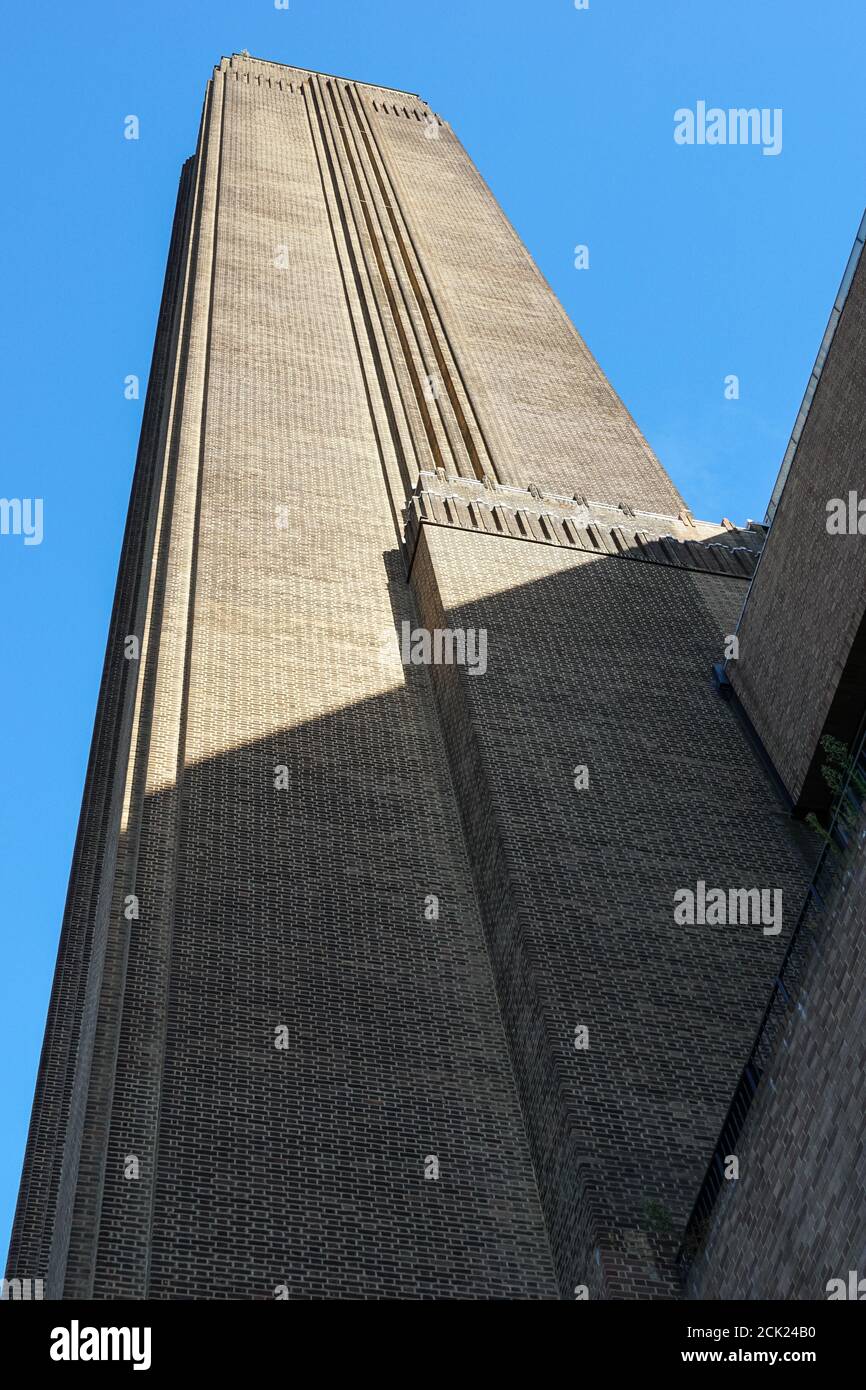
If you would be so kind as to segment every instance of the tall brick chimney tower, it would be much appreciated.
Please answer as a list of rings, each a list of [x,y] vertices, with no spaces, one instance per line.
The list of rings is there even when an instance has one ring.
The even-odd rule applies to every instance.
[[[801,900],[805,869],[783,806],[742,725],[709,680],[742,606],[763,534],[696,521],[576,332],[448,125],[415,95],[236,55],[221,62],[208,85],[197,150],[183,170],[76,848],[9,1262],[9,1277],[45,1277],[51,1298],[620,1298],[677,1296],[673,1259]],[[783,890],[784,928],[675,924],[674,893],[695,883]]]

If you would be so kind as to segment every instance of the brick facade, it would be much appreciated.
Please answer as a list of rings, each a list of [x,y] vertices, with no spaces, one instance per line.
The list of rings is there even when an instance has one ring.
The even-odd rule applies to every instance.
[[[701,1299],[825,1300],[830,1280],[847,1280],[851,1269],[866,1279],[866,1174],[863,1155],[866,1142],[866,1068],[863,1057],[866,1034],[866,993],[864,989],[864,891],[866,887],[866,852],[862,841],[855,846],[847,873],[821,912],[812,906],[805,928],[815,939],[801,984],[789,1004],[786,1022],[736,1147],[740,1177],[724,1183],[713,1217],[687,1279],[687,1297]]]
[[[866,548],[863,535],[828,533],[828,503],[831,499],[866,498],[863,458],[866,447],[866,260],[860,258],[807,413],[738,634],[740,643],[739,660],[729,663],[728,676],[793,799],[804,810],[825,805],[828,794],[820,776],[820,737],[828,732],[852,747],[858,735],[866,684]]]
[[[795,831],[734,710],[717,696],[709,675],[742,606],[764,536],[695,520],[580,340],[450,129],[419,97],[236,56],[222,61],[209,84],[197,152],[184,171],[79,833],[9,1264],[10,1277],[47,1277],[51,1296],[259,1299],[290,1297],[518,1298],[678,1296],[673,1258],[803,893],[806,869]],[[674,924],[673,893],[697,882],[783,890],[784,930]],[[488,670],[404,665],[402,624],[486,630]],[[127,634],[141,641],[137,661],[122,655]],[[587,765],[590,787],[575,789],[575,766]]]
[[[439,526],[424,526],[411,574],[425,626],[487,629],[487,673],[482,677],[446,665],[433,672],[486,922],[492,959],[563,1295],[578,1283],[605,1297],[661,1297],[675,1292],[672,1264],[663,1247],[655,1251],[649,1210],[664,1207],[674,1232],[685,1223],[804,891],[802,865],[781,807],[730,709],[714,691],[708,674],[722,637],[705,595],[735,618],[745,581],[635,562],[626,556],[578,552]],[[786,931],[772,938],[753,926],[679,926],[673,920],[674,892],[700,878],[711,884],[773,884],[784,891]],[[575,1026],[589,1026],[589,1049],[574,1050]],[[575,789],[575,768],[589,770],[589,787]]]

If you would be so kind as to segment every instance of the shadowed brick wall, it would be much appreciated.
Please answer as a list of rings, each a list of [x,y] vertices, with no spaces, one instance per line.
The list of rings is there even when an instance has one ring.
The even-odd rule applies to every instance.
[[[669,1245],[659,1238],[652,1212],[666,1212],[670,1237],[681,1235],[760,1018],[803,892],[804,867],[787,814],[759,766],[736,715],[712,687],[709,670],[742,600],[745,582],[437,526],[423,526],[411,578],[425,626],[487,629],[487,674],[440,666],[433,671],[487,926],[488,937],[563,1294],[584,1283],[595,1297],[666,1297],[676,1292]],[[674,892],[701,879],[712,886],[782,888],[786,931],[764,936],[759,926],[674,925]],[[575,1025],[590,1029],[589,1050],[574,1050]],[[589,789],[575,790],[574,769],[588,767]]]
[[[723,1184],[703,1247],[690,1272],[687,1296],[699,1299],[826,1299],[828,1280],[847,1280],[851,1270],[866,1279],[866,1223],[864,1219],[866,1128],[866,964],[864,949],[864,903],[866,899],[866,855],[862,841],[854,848],[848,879],[820,913],[810,910],[817,945],[789,1012],[788,1023],[763,1078],[737,1145],[740,1178]]]

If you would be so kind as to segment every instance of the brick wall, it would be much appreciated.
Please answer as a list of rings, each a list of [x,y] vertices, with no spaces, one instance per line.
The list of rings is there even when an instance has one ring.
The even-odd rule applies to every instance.
[[[595,1297],[666,1297],[677,1293],[671,1255],[694,1200],[801,900],[804,868],[792,828],[734,713],[713,689],[709,670],[745,592],[744,582],[439,526],[423,526],[411,578],[425,625],[487,629],[487,674],[444,665],[433,672],[488,934],[488,939],[563,1295],[584,1283]],[[768,937],[756,926],[677,926],[673,920],[674,892],[703,878],[708,885],[782,888],[786,932]],[[574,1050],[575,1026],[590,1027],[589,1050]],[[574,769],[588,766],[590,788],[575,790]]]
[[[812,907],[806,928],[816,938],[812,957],[789,1008],[787,1022],[738,1141],[739,1179],[724,1182],[703,1245],[688,1275],[689,1298],[811,1300],[826,1298],[828,1280],[847,1279],[851,1269],[866,1278],[866,1221],[864,1217],[866,1117],[866,994],[864,986],[864,891],[866,887],[866,850],[862,841],[854,849],[847,878],[821,912]]]
[[[52,1296],[269,1299],[282,1286],[294,1297],[569,1297],[669,1297],[677,1292],[669,1258],[697,1188],[785,940],[748,928],[676,928],[672,894],[695,883],[782,886],[787,905],[803,877],[792,831],[733,712],[716,696],[708,676],[755,565],[752,533],[721,555],[713,527],[694,522],[447,126],[417,97],[236,56],[222,61],[208,87],[197,154],[185,170],[78,841],[10,1262],[10,1277],[48,1277]],[[545,544],[420,523],[407,546],[400,513],[422,473],[496,502],[489,515],[535,534],[525,499],[548,493]],[[397,648],[402,624],[419,619],[489,630],[489,672],[404,667]],[[140,638],[139,661],[124,661],[123,637]],[[590,789],[573,788],[575,765],[589,765]],[[590,1027],[590,1050],[574,1051],[576,1026]]]
[[[866,679],[866,631],[862,630],[866,600],[866,547],[863,536],[827,533],[827,503],[835,497],[847,501],[850,490],[863,498],[866,439],[866,260],[860,260],[809,410],[739,629],[740,659],[729,663],[728,675],[792,798],[806,809],[826,803],[826,789],[819,774],[821,734],[827,731],[853,747],[864,708],[863,690]]]
[[[296,1297],[555,1297],[551,1257],[427,672],[403,672],[395,632],[413,614],[390,496],[397,450],[370,401],[372,348],[355,337],[362,290],[351,286],[350,232],[335,215],[342,172],[328,173],[326,137],[315,123],[323,91],[309,73],[307,91],[258,83],[239,60],[218,69],[208,93],[199,151],[188,182],[193,214],[180,259],[178,358],[154,368],[164,419],[155,447],[156,484],[137,478],[130,520],[135,540],[152,535],[152,554],[131,556],[126,571],[143,593],[138,611],[120,595],[106,669],[127,673],[117,633],[138,633],[143,650],[125,735],[105,776],[117,787],[115,846],[106,859],[105,953],[89,958],[89,1014],[60,966],[34,1131],[48,1134],[28,1162],[11,1268],[50,1273],[53,1296],[269,1298],[283,1285]],[[69,1077],[87,1114],[76,1146],[64,1110],[47,1110],[41,1098]],[[91,899],[75,880],[64,935],[79,950]],[[120,736],[112,699],[101,701],[96,739]],[[60,1222],[52,1199],[61,1171],[73,1217]],[[61,1035],[67,1018],[86,1027],[85,1048]],[[127,894],[138,897],[141,917],[130,923],[122,912]],[[88,853],[105,824],[82,822]],[[277,1026],[287,1026],[287,1050],[274,1048]],[[275,788],[276,768],[288,768],[287,787]],[[433,894],[439,916],[424,915]]]

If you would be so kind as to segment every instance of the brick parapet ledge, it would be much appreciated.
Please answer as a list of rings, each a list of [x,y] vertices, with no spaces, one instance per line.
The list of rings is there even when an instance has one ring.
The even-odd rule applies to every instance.
[[[639,511],[625,504],[592,501],[577,494],[570,497],[547,493],[534,486],[524,489],[487,482],[478,482],[440,471],[422,472],[404,511],[407,558],[410,568],[422,524],[460,528],[522,541],[562,547],[750,581],[755,572],[766,529],[751,522],[744,528],[695,520],[687,511],[674,516]]]

